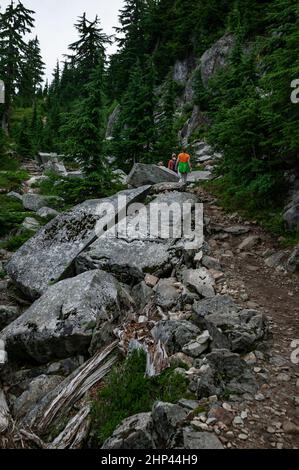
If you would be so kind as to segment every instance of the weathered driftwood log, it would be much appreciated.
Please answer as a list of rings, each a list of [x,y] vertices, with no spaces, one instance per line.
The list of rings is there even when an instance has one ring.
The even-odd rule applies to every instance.
[[[88,435],[90,424],[89,414],[90,412],[90,406],[86,405],[80,410],[78,414],[71,419],[63,431],[52,443],[47,446],[48,449],[77,449],[81,448],[84,441]]]
[[[36,435],[26,430],[22,429],[20,431],[20,435],[24,437],[26,441],[27,441],[30,443],[34,443],[36,447],[40,448],[41,449],[46,449],[47,447],[46,443],[45,443]]]
[[[5,395],[2,389],[0,389],[0,434],[3,434],[8,429],[10,421],[10,414],[8,406]]]
[[[40,412],[37,417],[37,421],[32,426],[37,429],[39,435],[43,435],[54,421],[61,416],[66,416],[70,408],[77,402],[98,382],[109,372],[117,360],[117,354],[112,354],[117,347],[119,341],[115,341],[98,353],[91,359],[77,370],[75,374],[68,378],[58,386],[56,397],[44,406],[41,416]]]

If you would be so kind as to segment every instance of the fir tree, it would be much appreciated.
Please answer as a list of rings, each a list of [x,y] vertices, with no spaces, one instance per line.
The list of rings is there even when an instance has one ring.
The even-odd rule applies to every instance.
[[[155,82],[155,74],[153,64],[148,58],[143,68],[139,61],[132,70],[128,88],[121,105],[121,114],[116,135],[115,149],[123,164],[128,168],[136,161],[147,161],[152,151],[155,141],[155,124],[154,120],[155,102],[154,86]]]
[[[41,54],[38,38],[37,37],[34,39],[29,41],[26,50],[22,63],[21,68],[21,75],[18,87],[18,100],[23,107],[28,107],[34,105],[40,85],[41,85],[44,73],[44,64],[42,59]]]
[[[34,152],[33,151],[32,138],[30,130],[30,123],[26,117],[22,120],[18,133],[17,138],[17,152],[20,157],[24,158],[28,158],[32,157]]]
[[[80,163],[86,172],[89,173],[103,169],[102,152],[102,144],[104,136],[104,120],[103,97],[103,62],[100,58],[99,63],[93,72],[91,77],[91,81],[86,85],[84,90],[85,98],[78,102],[72,113],[65,116],[66,122],[62,129],[62,134],[66,140],[64,148],[69,158]]]
[[[84,13],[75,26],[79,34],[79,39],[73,43],[69,45],[69,49],[73,52],[73,55],[69,57],[77,71],[77,85],[82,87],[89,82],[92,74],[98,63],[99,57],[104,61],[105,59],[105,51],[106,45],[111,43],[110,37],[105,34],[100,26],[100,21],[97,15],[94,21],[89,21],[86,17],[86,13]]]
[[[178,139],[174,128],[175,100],[175,84],[171,76],[167,82],[167,86],[164,94],[164,98],[162,101],[162,106],[160,110],[160,116],[156,119],[157,135],[157,141],[155,147],[155,153],[157,157],[157,160],[161,160],[166,159],[167,156],[174,152],[178,144]]]
[[[142,64],[147,51],[146,42],[146,27],[148,2],[144,0],[125,0],[124,9],[120,10],[119,21],[121,26],[115,29],[118,35],[117,40],[119,50],[112,61],[112,66],[114,66],[114,71],[108,76],[117,91],[126,89],[130,77],[131,69],[135,66],[137,59]]]
[[[2,118],[2,128],[7,132],[9,131],[12,100],[16,93],[16,89],[21,77],[23,61],[27,51],[27,45],[24,39],[24,35],[31,32],[34,22],[33,16],[34,12],[28,9],[19,1],[16,6],[12,0],[5,12],[0,14],[0,74],[5,80],[5,101],[4,110]]]

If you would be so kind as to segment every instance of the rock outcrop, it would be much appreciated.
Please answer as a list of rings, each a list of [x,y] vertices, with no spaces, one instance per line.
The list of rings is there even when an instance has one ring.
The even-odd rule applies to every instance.
[[[294,193],[289,203],[286,207],[284,211],[283,218],[288,229],[299,231],[299,191],[296,191],[298,192]]]
[[[207,86],[210,79],[218,70],[226,66],[230,55],[234,46],[235,42],[234,36],[230,34],[226,34],[221,38],[209,49],[204,53],[200,60],[201,68],[201,74],[203,85]]]

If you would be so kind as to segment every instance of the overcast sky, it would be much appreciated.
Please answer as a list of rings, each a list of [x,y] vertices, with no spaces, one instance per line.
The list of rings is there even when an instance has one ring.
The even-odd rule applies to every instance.
[[[61,60],[63,55],[67,52],[67,46],[77,38],[76,31],[73,26],[76,22],[77,17],[82,15],[85,11],[88,19],[93,19],[97,13],[101,20],[103,29],[105,33],[110,34],[114,33],[113,27],[118,25],[118,12],[123,4],[123,0],[23,0],[24,5],[28,8],[36,12],[35,17],[35,28],[34,35],[37,35],[40,41],[43,59],[46,64],[46,76],[51,80],[54,67],[57,59]],[[1,12],[10,2],[10,0],[0,0]],[[115,50],[115,45],[109,48],[109,54]]]

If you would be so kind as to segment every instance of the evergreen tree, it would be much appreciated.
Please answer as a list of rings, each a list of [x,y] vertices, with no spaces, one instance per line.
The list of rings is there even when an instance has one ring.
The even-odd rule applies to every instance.
[[[45,124],[43,128],[42,139],[43,146],[45,151],[59,151],[59,132],[61,124],[61,111],[62,113],[60,95],[61,91],[60,80],[61,79],[60,66],[58,60],[53,73],[53,80],[48,88],[48,92],[46,98],[46,117]]]
[[[155,147],[155,154],[157,155],[157,159],[160,160],[164,158],[174,152],[178,144],[178,138],[175,131],[174,126],[175,102],[175,85],[171,75],[167,82],[167,87],[165,91],[164,98],[162,101],[162,108],[160,111],[160,116],[156,119],[157,137],[157,141]]]
[[[40,47],[39,42],[37,37],[34,39],[29,41],[25,53],[22,63],[21,68],[21,75],[18,86],[18,100],[23,107],[28,107],[34,105],[37,94],[43,78],[44,72],[44,64],[41,55]]]
[[[79,34],[79,39],[73,43],[69,45],[69,49],[73,52],[73,55],[68,57],[72,60],[72,65],[76,68],[77,74],[77,86],[82,87],[89,82],[92,74],[98,63],[99,57],[103,60],[105,59],[105,49],[106,45],[111,43],[111,39],[105,34],[100,26],[100,21],[97,15],[94,21],[89,21],[86,17],[86,13],[84,13],[75,26]]]
[[[32,117],[30,127],[30,134],[31,136],[33,153],[35,154],[39,151],[41,151],[42,140],[44,129],[42,119],[37,109],[37,106],[35,101],[33,108],[33,110]]]
[[[12,0],[4,13],[0,13],[0,74],[5,80],[5,101],[4,110],[2,118],[2,128],[7,132],[9,131],[12,100],[16,93],[16,89],[21,77],[23,61],[27,51],[27,45],[24,39],[24,34],[30,33],[35,21],[32,16],[34,12],[27,9],[20,1],[15,5]]]
[[[2,129],[0,127],[0,163],[2,162],[5,156],[6,146],[6,142],[5,135]]]
[[[103,97],[103,62],[101,57],[97,66],[93,72],[91,77],[91,81],[84,87],[85,98],[78,102],[71,113],[65,116],[66,122],[62,129],[62,134],[65,139],[65,150],[67,155],[73,160],[79,162],[87,173],[103,169],[102,152],[102,144],[104,136],[104,120]]]
[[[111,81],[118,94],[119,91],[127,88],[131,70],[135,66],[137,59],[138,59],[142,66],[147,49],[146,44],[146,25],[148,8],[147,10],[148,3],[144,0],[126,0],[124,4],[124,8],[120,10],[119,21],[121,26],[115,29],[118,35],[117,40],[119,50],[112,60],[113,69],[109,75],[109,81]]]
[[[32,138],[30,130],[30,124],[27,118],[25,117],[22,121],[18,132],[17,139],[17,152],[20,157],[24,158],[28,158],[32,157],[34,152],[33,151]]]
[[[132,70],[128,88],[121,105],[121,114],[116,132],[115,146],[115,150],[120,160],[122,165],[128,169],[137,161],[147,161],[153,149],[155,141],[155,124],[154,120],[155,102],[154,86],[155,82],[155,74],[153,64],[151,59],[147,59],[143,68],[139,61]]]

